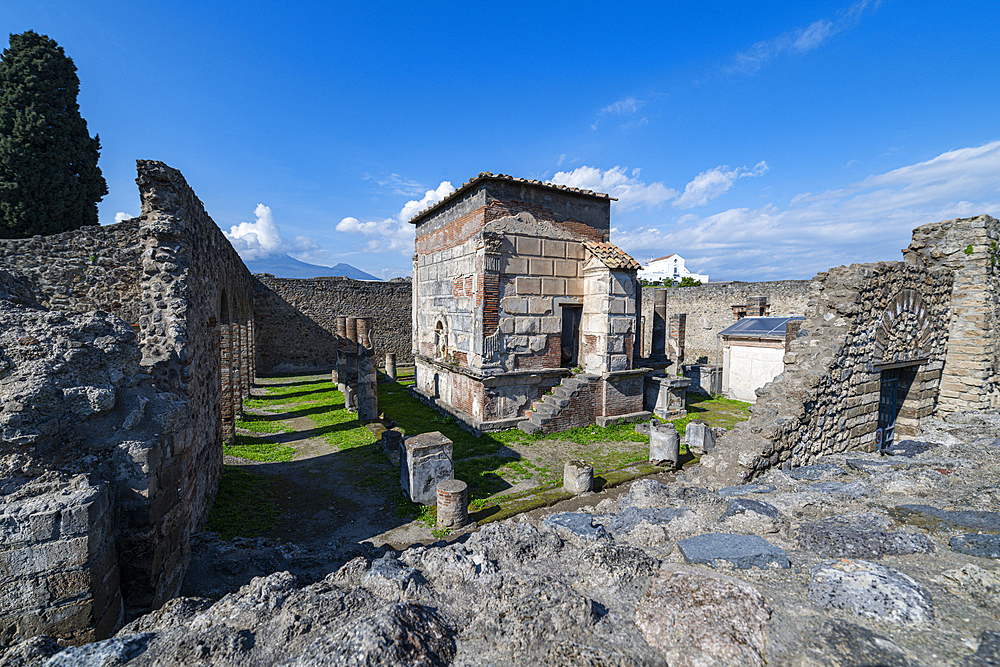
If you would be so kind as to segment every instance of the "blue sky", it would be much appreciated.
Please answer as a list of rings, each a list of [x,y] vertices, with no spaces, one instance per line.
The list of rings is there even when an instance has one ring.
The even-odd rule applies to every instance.
[[[36,0],[7,4],[0,16],[3,35],[31,29],[54,38],[75,61],[81,81],[80,110],[103,144],[100,164],[111,191],[99,206],[102,224],[139,211],[134,159],[157,159],[181,170],[218,223],[247,258],[285,252],[323,266],[344,262],[384,278],[410,273],[413,231],[407,217],[483,170],[609,192],[619,198],[612,211],[612,240],[641,261],[677,252],[691,270],[718,279],[756,280],[806,278],[837,264],[900,258],[913,226],[983,212],[1000,218],[1000,71],[996,48],[1000,15],[995,2],[934,2],[876,1],[645,3],[372,3],[80,2]]]

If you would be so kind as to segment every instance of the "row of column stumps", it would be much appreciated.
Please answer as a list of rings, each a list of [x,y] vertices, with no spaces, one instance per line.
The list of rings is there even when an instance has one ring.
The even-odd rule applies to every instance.
[[[349,411],[357,413],[360,421],[365,422],[377,419],[378,415],[377,386],[377,377],[371,337],[371,317],[357,317],[337,316],[335,322],[338,344],[332,379],[345,398],[345,406]]]

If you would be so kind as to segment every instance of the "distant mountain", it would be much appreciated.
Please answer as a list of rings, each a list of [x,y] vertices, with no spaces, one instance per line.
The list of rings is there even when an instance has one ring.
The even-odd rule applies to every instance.
[[[251,273],[269,273],[276,277],[289,278],[307,278],[341,276],[359,280],[379,281],[380,279],[346,263],[339,263],[332,267],[320,266],[299,261],[286,254],[286,255],[268,257],[260,260],[248,260],[244,262]]]

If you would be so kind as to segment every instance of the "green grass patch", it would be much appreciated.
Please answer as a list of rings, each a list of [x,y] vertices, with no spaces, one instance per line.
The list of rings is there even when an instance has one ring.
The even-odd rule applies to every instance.
[[[260,415],[248,413],[244,413],[242,419],[237,420],[235,423],[236,428],[250,431],[256,433],[268,434],[281,433],[291,433],[295,431],[284,424],[279,420],[270,415]]]
[[[261,462],[287,462],[292,460],[296,452],[293,447],[250,436],[237,435],[234,444],[224,445],[223,450],[224,454],[249,460]]]
[[[683,439],[687,424],[695,420],[702,420],[710,426],[731,429],[738,423],[749,419],[749,409],[752,404],[747,402],[721,397],[709,397],[695,394],[687,396],[686,407],[688,413],[687,417],[670,421],[676,426],[681,438]]]
[[[237,537],[259,537],[276,525],[278,516],[278,503],[271,490],[271,482],[265,478],[237,467],[224,465],[220,477],[218,491],[207,521],[207,530],[218,533],[222,539],[227,540]]]

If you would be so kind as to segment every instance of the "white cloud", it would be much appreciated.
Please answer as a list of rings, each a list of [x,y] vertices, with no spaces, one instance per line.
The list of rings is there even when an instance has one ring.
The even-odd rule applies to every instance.
[[[728,191],[737,179],[747,177],[758,177],[768,172],[767,162],[761,161],[753,169],[739,168],[731,169],[727,166],[720,166],[701,173],[686,185],[684,192],[671,204],[676,208],[691,208],[695,206],[702,205]]]
[[[387,218],[383,220],[362,222],[354,217],[345,217],[336,226],[336,230],[344,233],[359,234],[370,238],[363,248],[369,252],[401,251],[405,254],[412,253],[414,246],[415,229],[409,222],[416,214],[443,199],[456,190],[449,181],[444,181],[435,189],[426,191],[422,199],[408,201],[394,218]]]
[[[244,222],[232,227],[228,233],[224,233],[243,260],[255,260],[282,254],[316,257],[320,249],[315,240],[305,236],[296,236],[292,241],[283,237],[274,219],[272,210],[263,204],[258,204],[255,210],[256,222]]]
[[[644,101],[635,99],[634,97],[630,97],[615,102],[599,110],[595,122],[591,125],[592,129],[596,129],[601,120],[609,116],[617,116],[617,117],[634,115],[645,105]],[[644,118],[641,124],[645,124],[646,119]]]
[[[624,167],[616,166],[609,170],[603,171],[595,167],[583,166],[568,172],[558,172],[552,177],[551,183],[608,194],[617,198],[616,207],[623,210],[642,206],[652,207],[657,206],[677,197],[678,192],[660,182],[646,184],[638,178],[640,170],[635,168],[630,172]]]
[[[137,217],[129,213],[123,212],[117,212],[114,217],[115,223],[117,223]]]
[[[770,204],[757,208],[733,208],[703,217],[688,214],[670,225],[643,226],[613,234],[611,240],[639,259],[677,252],[686,258],[690,268],[720,279],[762,280],[812,277],[818,271],[844,263],[900,259],[899,249],[907,246],[913,228],[931,222],[986,213],[998,217],[1000,209],[1000,140],[986,145],[949,151],[929,160],[868,177],[855,183],[819,194],[805,194],[794,197],[785,208]]]
[[[419,200],[411,200],[404,205],[397,218],[401,222],[408,223],[416,214],[432,205],[437,203],[456,190],[449,181],[442,181],[436,190],[427,190],[423,198]]]
[[[876,9],[882,0],[859,0],[845,10],[834,20],[820,19],[805,27],[788,32],[771,39],[758,42],[745,52],[737,53],[732,64],[723,69],[728,73],[739,72],[747,73],[757,71],[768,62],[785,52],[806,53],[815,49],[835,35],[854,27],[861,19],[866,9]]]

